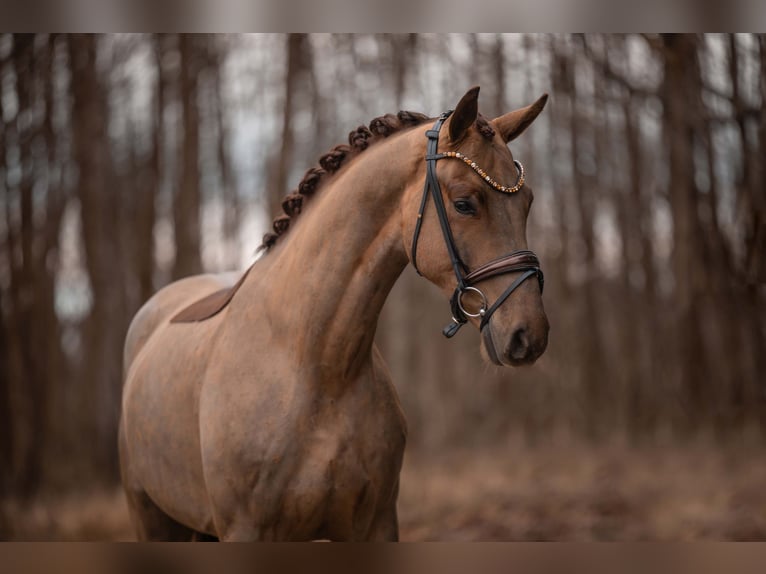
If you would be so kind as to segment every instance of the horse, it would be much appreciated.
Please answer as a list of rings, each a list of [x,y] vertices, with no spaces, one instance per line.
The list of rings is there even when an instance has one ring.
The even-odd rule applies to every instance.
[[[533,196],[520,163],[512,157],[508,144],[532,123],[545,106],[547,93],[532,104],[489,120],[477,112],[479,88],[474,86],[459,101],[454,110],[434,119],[408,111],[385,115],[349,133],[349,142],[326,153],[283,203],[283,212],[263,241],[264,252],[232,288],[231,276],[207,274],[182,279],[159,290],[135,315],[127,333],[124,350],[124,381],[119,436],[121,474],[132,522],[139,540],[279,541],[283,540],[398,541],[397,495],[408,427],[387,367],[374,343],[377,321],[387,295],[409,262],[450,300],[452,320],[444,335],[451,336],[466,322],[482,330],[481,353],[496,364],[517,366],[534,362],[546,349],[549,327],[542,300],[542,271],[535,255],[527,250],[526,223]]]

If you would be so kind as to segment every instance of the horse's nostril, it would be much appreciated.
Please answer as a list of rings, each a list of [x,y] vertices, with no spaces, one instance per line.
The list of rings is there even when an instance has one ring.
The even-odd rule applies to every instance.
[[[529,341],[527,332],[525,328],[520,328],[515,330],[512,336],[508,351],[509,351],[509,358],[513,360],[522,360],[526,358],[529,352]]]

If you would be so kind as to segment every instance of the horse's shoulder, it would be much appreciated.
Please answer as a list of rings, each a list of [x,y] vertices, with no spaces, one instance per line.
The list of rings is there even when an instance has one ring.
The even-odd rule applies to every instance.
[[[134,317],[129,327],[125,343],[124,354],[124,364],[127,369],[148,340],[158,327],[168,321],[176,312],[195,301],[221,289],[232,286],[240,276],[240,273],[223,273],[221,274],[202,274],[181,279],[167,285],[155,293],[139,310]]]

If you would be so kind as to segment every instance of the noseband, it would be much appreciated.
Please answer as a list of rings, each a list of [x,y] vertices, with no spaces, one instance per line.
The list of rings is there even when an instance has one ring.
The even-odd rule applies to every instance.
[[[458,152],[438,153],[438,141],[440,129],[453,110],[441,114],[432,128],[425,133],[428,139],[426,159],[427,169],[425,184],[414,233],[411,252],[411,261],[419,275],[416,258],[418,240],[429,193],[433,198],[442,232],[457,281],[457,285],[451,299],[452,322],[443,329],[444,336],[451,339],[470,317],[476,318],[481,317],[480,329],[492,362],[500,364],[488,327],[492,315],[525,280],[536,275],[542,294],[544,283],[544,278],[537,256],[530,250],[519,250],[486,263],[469,272],[467,267],[459,256],[450,227],[444,202],[436,173],[436,162],[441,159],[460,159],[480,175],[488,185],[499,191],[506,193],[514,193],[524,185],[524,171],[522,165],[514,159],[514,163],[519,171],[519,178],[515,185],[509,188],[496,183],[473,162]],[[475,284],[495,276],[514,272],[522,272],[490,307],[485,295]],[[462,300],[467,293],[475,293],[480,297],[482,304],[478,312],[472,313],[465,309]]]

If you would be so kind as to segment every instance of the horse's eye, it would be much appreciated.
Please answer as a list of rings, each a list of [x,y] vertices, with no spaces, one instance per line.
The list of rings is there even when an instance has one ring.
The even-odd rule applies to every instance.
[[[474,207],[470,201],[466,199],[458,199],[454,202],[454,206],[457,212],[466,215],[475,215],[476,211]]]

